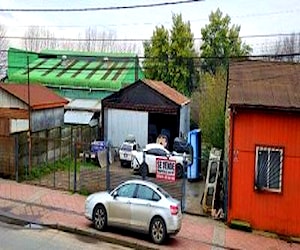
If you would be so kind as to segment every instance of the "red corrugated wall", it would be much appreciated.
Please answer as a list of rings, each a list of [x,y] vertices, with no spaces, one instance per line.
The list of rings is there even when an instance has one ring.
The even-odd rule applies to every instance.
[[[270,231],[286,235],[300,236],[300,215],[299,211],[300,207],[300,114],[284,112],[270,112],[237,110],[230,124],[233,132],[230,136],[233,141],[233,145],[231,144],[230,152],[233,149],[229,162],[229,189],[228,220],[237,219],[248,221],[254,229]],[[282,193],[259,192],[254,189],[255,171],[255,145],[274,146],[284,147]]]

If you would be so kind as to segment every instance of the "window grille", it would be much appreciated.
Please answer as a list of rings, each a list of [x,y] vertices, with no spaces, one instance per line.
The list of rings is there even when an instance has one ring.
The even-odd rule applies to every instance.
[[[256,146],[256,155],[255,178],[255,188],[258,190],[265,190],[270,191],[281,192],[282,188],[282,179],[283,157],[283,149],[276,147],[268,147]]]

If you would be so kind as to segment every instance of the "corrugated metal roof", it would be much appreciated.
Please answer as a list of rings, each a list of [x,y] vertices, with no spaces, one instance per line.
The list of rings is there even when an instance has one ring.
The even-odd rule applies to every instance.
[[[102,90],[117,91],[121,88],[135,81],[136,59],[135,55],[131,53],[105,53],[69,51],[45,51],[38,53],[31,57],[29,67],[27,65],[27,54],[20,50],[10,49],[8,55],[9,68],[8,77],[9,81],[21,83],[26,83],[29,77],[29,82],[36,82],[44,84],[48,86],[67,87],[79,87]],[[142,72],[139,68],[139,78],[144,77]]]
[[[85,125],[89,124],[94,114],[93,112],[85,111],[71,110],[73,111],[69,110],[65,112],[64,117],[64,123],[69,124],[80,124]]]
[[[174,102],[179,105],[184,105],[190,102],[190,98],[189,100],[188,98],[169,86],[162,81],[159,81],[147,79],[142,79],[142,83],[143,82],[147,85],[153,89],[166,97]]]
[[[246,60],[247,61],[234,61],[230,63],[229,72],[229,89],[228,100],[230,106],[252,106],[264,108],[270,108],[290,110],[300,109],[300,64],[293,63]]]
[[[101,100],[94,100],[78,99],[74,99],[76,100],[71,100],[65,108],[68,109],[74,109],[79,110],[77,109],[85,110],[89,110],[100,111],[101,109]]]
[[[11,84],[0,84],[0,88],[19,99],[25,103],[30,105],[32,109],[45,109],[49,108],[62,107],[68,103],[66,99],[61,97],[52,91],[48,89],[48,88],[41,85],[35,84],[26,85],[22,84],[15,84],[9,83]],[[30,103],[29,101],[28,94],[30,95]]]

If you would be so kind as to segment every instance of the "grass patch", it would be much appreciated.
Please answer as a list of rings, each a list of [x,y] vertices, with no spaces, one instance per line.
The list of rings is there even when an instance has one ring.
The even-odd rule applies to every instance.
[[[23,178],[20,180],[24,179],[29,180],[35,180],[43,178],[43,177],[58,171],[62,171],[74,173],[75,171],[75,163],[74,159],[68,158],[63,158],[51,163],[46,163],[32,166],[32,167],[29,173],[23,173]],[[100,167],[94,163],[96,162],[88,161],[83,162],[78,160],[77,159],[76,166],[76,170],[77,174],[79,172],[81,168],[85,168],[90,169],[98,168]]]

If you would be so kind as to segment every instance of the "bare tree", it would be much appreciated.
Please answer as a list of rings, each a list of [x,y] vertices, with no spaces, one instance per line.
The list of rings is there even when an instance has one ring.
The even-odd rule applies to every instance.
[[[295,54],[300,53],[300,33],[296,34],[297,33],[293,33],[293,34],[289,36],[279,40],[276,44],[275,48],[276,52],[275,50],[276,55],[288,55],[284,57],[283,56],[282,60],[289,61],[295,61],[299,62],[299,55],[295,55]]]
[[[291,35],[279,38],[275,43],[274,47],[270,47],[266,46],[266,48],[262,50],[268,54],[273,55],[275,56],[270,56],[270,60],[286,61],[293,62],[299,62],[300,60],[300,55],[299,57],[300,51],[300,33],[293,33]]]
[[[37,52],[43,49],[51,49],[56,48],[58,44],[56,39],[54,33],[44,27],[38,26],[30,26],[26,32],[25,30],[24,39],[24,44],[23,44],[26,50],[35,51]]]
[[[78,49],[84,51],[90,51],[113,52],[133,52],[138,53],[139,51],[138,45],[135,43],[130,43],[122,41],[117,41],[117,36],[116,32],[111,30],[107,31],[103,30],[102,31],[96,30],[98,29],[94,27],[90,27],[85,30],[85,32],[84,39],[79,39],[80,41],[77,46]],[[80,35],[79,33],[78,38],[82,37],[81,33]]]
[[[5,78],[7,67],[7,57],[8,41],[6,37],[6,30],[5,26],[1,25],[0,26],[0,77],[2,80],[4,76]]]
[[[24,35],[24,40],[23,44],[26,50],[34,51],[38,52],[43,49],[52,49],[57,48],[71,50],[89,51],[114,52],[128,52],[139,53],[142,47],[134,42],[117,41],[117,37],[116,32],[111,30],[107,31],[104,30],[100,31],[95,27],[90,27],[86,29],[84,34],[78,33],[78,39],[63,39],[60,41],[56,39],[54,33],[44,27],[38,26],[30,26]]]

